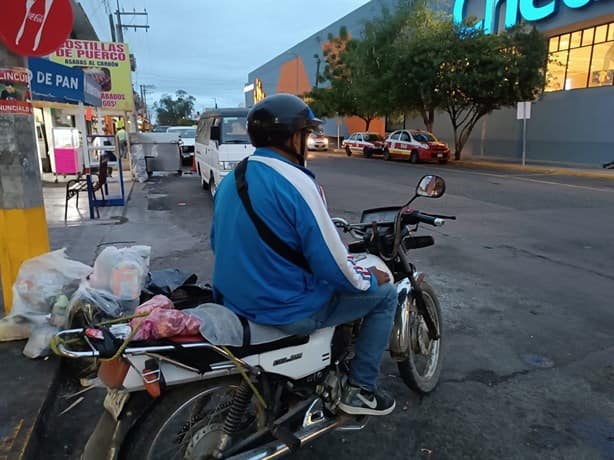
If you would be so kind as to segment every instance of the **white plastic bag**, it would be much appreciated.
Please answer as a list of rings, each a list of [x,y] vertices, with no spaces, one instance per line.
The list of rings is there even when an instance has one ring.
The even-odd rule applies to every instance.
[[[94,288],[110,292],[121,302],[125,302],[138,301],[145,283],[145,279],[149,270],[149,257],[151,253],[151,246],[134,246],[123,248],[117,248],[113,246],[109,246],[102,251],[94,263],[94,272],[90,278],[90,285]]]
[[[49,345],[51,340],[60,329],[50,324],[40,324],[33,328],[27,343],[22,352],[26,356],[33,359],[52,354]]]
[[[122,306],[129,310],[133,310],[139,303],[140,294],[144,286],[146,277],[149,270],[149,261],[151,250],[150,246],[135,246],[123,248],[117,248],[112,246],[104,249],[97,258],[94,265],[94,272],[90,278],[91,287],[109,292],[116,298]]]
[[[131,164],[133,173],[136,178],[138,182],[142,183],[147,181],[149,177],[147,171],[145,153],[143,145],[139,144],[132,144],[131,160]]]
[[[68,259],[65,253],[65,248],[44,254],[25,261],[20,268],[17,279],[13,286],[13,302],[9,316],[0,320],[0,341],[20,340],[28,338],[34,325],[45,324],[53,306],[59,297],[63,295],[70,298],[77,289],[82,279],[92,272],[92,268],[80,262]]]

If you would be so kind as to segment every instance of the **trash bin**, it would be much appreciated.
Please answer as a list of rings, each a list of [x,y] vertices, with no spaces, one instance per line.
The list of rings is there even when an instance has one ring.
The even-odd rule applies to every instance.
[[[144,156],[146,164],[146,170],[149,175],[156,171],[175,172],[181,171],[181,157],[179,143],[179,138],[176,134],[168,133],[129,133],[131,155],[138,157]]]

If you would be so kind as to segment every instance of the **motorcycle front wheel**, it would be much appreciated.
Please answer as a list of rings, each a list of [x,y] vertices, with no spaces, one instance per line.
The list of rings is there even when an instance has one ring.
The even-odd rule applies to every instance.
[[[399,372],[404,382],[413,390],[419,393],[426,394],[432,392],[438,383],[442,369],[443,353],[442,347],[444,334],[442,324],[441,308],[434,291],[427,283],[423,282],[421,286],[426,306],[438,328],[440,332],[440,339],[430,340],[428,333],[428,328],[421,314],[414,308],[412,309],[409,323],[410,343],[409,357],[398,363]]]
[[[164,393],[160,400],[142,419],[132,431],[121,451],[120,458],[128,460],[136,459],[151,460],[179,460],[212,459],[223,429],[224,420],[231,406],[232,399],[241,381],[235,377],[207,382],[199,382],[186,385],[180,385]],[[257,429],[263,420],[253,399],[243,417],[241,430],[234,435],[238,438],[246,437]]]

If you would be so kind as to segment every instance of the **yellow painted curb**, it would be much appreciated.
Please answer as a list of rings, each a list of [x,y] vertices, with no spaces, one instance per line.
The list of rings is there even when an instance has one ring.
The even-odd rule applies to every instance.
[[[12,304],[12,287],[16,279],[21,264],[26,260],[49,251],[50,249],[45,210],[44,205],[38,208],[24,209],[0,209],[0,267],[5,314],[9,314]]]

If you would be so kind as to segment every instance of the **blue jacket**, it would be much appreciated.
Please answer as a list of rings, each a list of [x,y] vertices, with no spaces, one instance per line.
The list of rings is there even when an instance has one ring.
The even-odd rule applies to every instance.
[[[260,148],[250,157],[246,175],[250,199],[257,215],[288,245],[305,256],[313,273],[308,273],[279,255],[260,238],[237,193],[234,173],[229,174],[220,184],[214,200],[214,215],[211,236],[211,245],[215,253],[213,283],[216,291],[223,296],[224,305],[239,314],[255,322],[274,325],[288,324],[310,316],[327,304],[335,290],[346,292],[357,292],[377,289],[377,281],[368,270],[355,264],[353,257],[349,254],[328,214],[325,202],[312,172],[287,160],[270,149]]]

